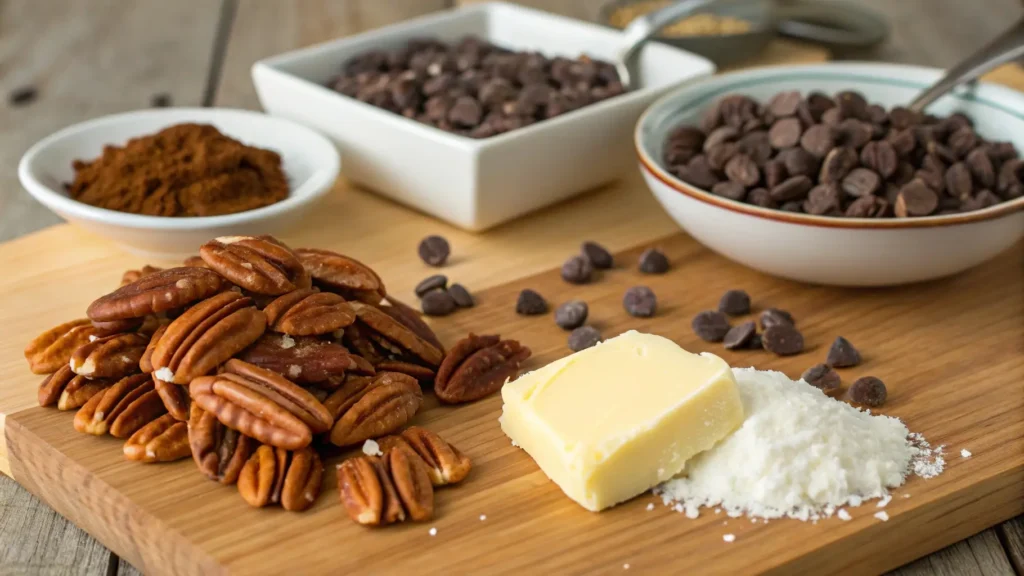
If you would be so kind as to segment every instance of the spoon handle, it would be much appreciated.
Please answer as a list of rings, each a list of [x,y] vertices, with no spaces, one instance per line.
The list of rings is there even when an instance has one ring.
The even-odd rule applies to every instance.
[[[634,80],[630,70],[632,63],[645,42],[666,26],[709,5],[722,2],[727,2],[731,0],[685,0],[674,2],[665,7],[640,16],[631,21],[623,31],[625,49],[620,53],[619,62],[620,76],[624,84],[629,88],[633,88]]]
[[[1021,19],[1009,29],[983,48],[947,71],[945,75],[933,85],[922,92],[908,107],[912,111],[921,112],[934,101],[957,86],[976,79],[985,73],[1000,65],[1014,60],[1024,55],[1024,19]]]

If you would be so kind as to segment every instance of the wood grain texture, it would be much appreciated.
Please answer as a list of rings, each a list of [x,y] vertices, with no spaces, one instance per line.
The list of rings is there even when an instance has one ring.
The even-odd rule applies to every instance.
[[[1013,568],[1002,550],[997,533],[997,529],[993,528],[911,563],[892,572],[893,576],[956,576],[967,575],[990,576],[1007,576],[1013,574]]]
[[[107,574],[110,552],[86,533],[71,523],[51,508],[30,494],[10,478],[0,475],[0,572],[6,576],[43,574],[57,576],[66,576],[84,574]]]
[[[220,106],[259,109],[259,104],[250,78],[250,67],[259,59],[309,45],[352,34],[443,9],[451,5],[447,0],[391,0],[384,2],[377,0],[299,0],[292,2],[268,2],[261,0],[237,0],[238,5],[228,41],[222,76],[216,92],[215,105]]]
[[[874,502],[853,511],[851,523],[835,519],[813,525],[790,521],[722,526],[722,518],[710,513],[693,522],[660,506],[656,514],[644,511],[649,495],[599,515],[586,512],[564,497],[525,454],[511,446],[499,429],[500,397],[453,409],[430,403],[415,421],[443,434],[474,459],[474,472],[464,485],[438,493],[438,518],[432,523],[369,531],[348,522],[337,503],[333,475],[326,478],[324,495],[309,513],[249,510],[234,491],[204,480],[191,462],[148,466],[123,461],[119,441],[71,433],[71,415],[36,407],[7,417],[7,434],[15,477],[146,573],[176,573],[223,568],[242,573],[267,573],[286,565],[297,572],[384,571],[515,573],[540,568],[559,573],[605,573],[629,563],[640,571],[745,573],[757,569],[781,573],[876,572],[892,568],[1024,511],[1019,490],[1024,474],[1024,397],[1006,393],[1009,386],[1024,379],[1024,360],[1015,351],[1024,334],[1023,270],[1016,266],[1024,256],[1024,243],[978,269],[952,279],[900,289],[850,290],[810,287],[768,277],[721,259],[682,234],[654,242],[670,256],[674,270],[665,276],[642,276],[635,271],[636,249],[618,257],[620,266],[590,286],[568,287],[553,270],[478,293],[478,308],[432,322],[447,344],[468,331],[495,331],[524,342],[537,352],[532,368],[566,354],[566,335],[547,317],[520,318],[512,310],[517,292],[531,286],[557,303],[571,296],[589,301],[593,321],[608,337],[631,328],[664,334],[689,349],[714,351],[734,365],[779,369],[794,377],[820,359],[836,334],[850,338],[866,356],[864,365],[842,372],[845,382],[870,373],[887,380],[891,397],[881,413],[897,415],[950,453],[945,474],[930,480],[912,479],[888,506],[889,523],[873,519]],[[808,354],[777,359],[764,352],[730,352],[699,342],[687,326],[694,313],[714,306],[721,291],[742,286],[752,294],[756,307],[778,306],[793,312],[809,343]],[[659,295],[660,313],[653,319],[633,319],[623,312],[620,301],[626,287],[646,283]],[[114,260],[72,263],[69,270],[84,293],[118,275],[121,269]],[[423,268],[403,240],[403,257],[379,269],[386,281]],[[481,255],[460,263],[501,273],[504,262]],[[307,534],[329,534],[351,551],[342,556]],[[340,242],[311,242],[303,235],[295,243],[341,249]],[[65,316],[74,315],[74,305],[63,301],[53,307]],[[40,310],[39,300],[15,300],[25,310]],[[968,460],[955,455],[965,446],[975,454]],[[732,545],[720,541],[726,531],[738,537]],[[21,385],[25,376],[15,374],[9,385]],[[438,527],[437,538],[426,535],[430,526]]]
[[[1010,561],[1014,568],[1017,574],[1024,574],[1024,517],[1018,517],[999,526],[998,531],[1001,543],[1003,544]]]
[[[7,93],[24,86],[37,87],[38,99],[24,106],[0,105],[0,124],[4,131],[0,146],[0,242],[60,221],[23,191],[16,177],[19,157],[37,140],[68,125],[107,114],[148,107],[153,94],[169,93],[177,106],[197,105],[201,102],[217,22],[218,0],[143,0],[125,3],[118,0],[95,0],[68,2],[9,0],[0,3],[0,92],[6,100]]]

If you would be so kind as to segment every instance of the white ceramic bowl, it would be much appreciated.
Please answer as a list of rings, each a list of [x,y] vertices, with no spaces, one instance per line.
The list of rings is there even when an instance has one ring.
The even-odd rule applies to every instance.
[[[960,214],[903,219],[847,219],[789,213],[733,201],[686,184],[668,172],[661,161],[665,136],[680,123],[695,124],[712,101],[728,93],[744,94],[763,102],[779,91],[797,90],[806,93],[815,89],[830,94],[849,88],[863,93],[869,101],[888,107],[909,102],[918,92],[942,75],[940,70],[911,66],[861,63],[836,63],[821,65],[771,67],[723,75],[680,88],[658,100],[643,114],[636,128],[635,143],[643,177],[665,210],[694,238],[730,259],[770,274],[811,283],[850,286],[884,286],[927,280],[955,274],[984,262],[1017,243],[1024,235],[1024,197],[979,211]],[[1001,86],[983,83],[942,98],[927,111],[943,116],[961,110],[974,120],[977,132],[986,139],[1012,141],[1019,151],[1024,151],[1024,94]]]
[[[195,253],[203,243],[217,236],[263,233],[276,234],[299,222],[315,201],[330,189],[339,174],[340,162],[337,150],[329,140],[309,128],[290,121],[244,110],[170,108],[139,111],[108,116],[68,127],[40,141],[26,152],[19,165],[20,182],[34,198],[68,221],[115,242],[131,252],[154,258],[174,258]],[[185,122],[211,124],[225,134],[246,144],[273,150],[281,155],[283,166],[291,188],[289,197],[283,201],[254,210],[222,216],[174,218],[138,215],[99,208],[71,199],[64,190],[64,184],[73,180],[72,162],[77,159],[90,160],[99,156],[106,144],[122,145],[131,138],[151,134],[169,126]]]
[[[645,47],[638,64],[644,81],[640,89],[522,129],[479,140],[448,133],[342,95],[326,87],[349,58],[372,49],[395,49],[411,38],[427,36],[451,42],[472,34],[507,48],[575,58],[583,53],[600,59],[613,60],[622,44],[622,33],[608,28],[510,4],[488,3],[435,14],[256,62],[251,73],[262,105],[269,113],[300,121],[327,134],[338,144],[345,159],[345,177],[389,197],[468,230],[482,230],[614,180],[632,168],[631,134],[639,115],[656,97],[678,83],[714,72],[714,66],[706,59],[666,45],[653,43]]]

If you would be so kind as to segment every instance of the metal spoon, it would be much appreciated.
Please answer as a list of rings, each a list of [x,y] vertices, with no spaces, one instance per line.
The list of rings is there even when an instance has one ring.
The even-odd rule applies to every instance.
[[[990,43],[955,66],[949,69],[946,74],[930,87],[924,90],[908,107],[912,111],[921,113],[931,103],[957,86],[976,79],[985,73],[1003,64],[1024,56],[1024,19],[1021,19],[1005,32]]]
[[[635,61],[644,43],[666,26],[711,4],[738,1],[736,0],[686,0],[673,3],[665,7],[637,17],[624,28],[623,33],[625,40],[625,46],[615,64],[620,80],[627,91],[637,89],[638,79],[633,72],[635,67]]]

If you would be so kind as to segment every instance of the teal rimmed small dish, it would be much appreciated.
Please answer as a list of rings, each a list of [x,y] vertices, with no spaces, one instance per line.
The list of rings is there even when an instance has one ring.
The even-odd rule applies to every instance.
[[[724,94],[741,93],[763,102],[778,92],[791,90],[833,92],[852,89],[863,93],[870,102],[889,107],[910,102],[917,93],[942,75],[940,70],[914,66],[862,63],[836,63],[821,65],[769,67],[722,75],[681,87],[653,103],[639,119],[634,137],[642,174],[662,206],[689,233],[710,248],[745,265],[779,276],[812,283],[852,286],[873,286],[901,284],[948,276],[982,263],[1016,244],[1024,235],[1024,197],[974,212],[906,219],[862,219],[815,216],[768,209],[723,198],[685,183],[671,174],[661,160],[665,137],[676,125],[696,123],[709,105]],[[961,89],[937,101],[928,111],[942,116],[961,111],[974,120],[977,133],[988,140],[1008,140],[1024,152],[1024,94],[1005,87],[983,83]]]

